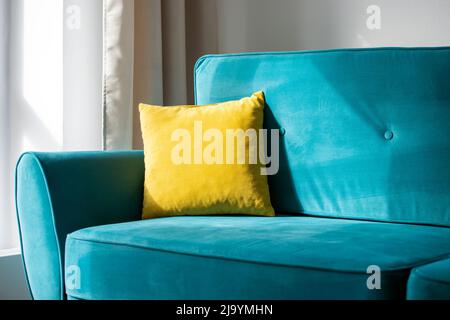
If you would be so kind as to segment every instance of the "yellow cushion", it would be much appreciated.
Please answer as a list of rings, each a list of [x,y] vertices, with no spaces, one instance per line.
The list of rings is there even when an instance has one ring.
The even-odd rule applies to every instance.
[[[145,158],[145,178],[143,212],[143,219],[169,216],[192,215],[213,215],[236,214],[273,216],[274,212],[270,200],[267,177],[261,174],[263,166],[260,160],[250,161],[250,151],[254,151],[248,137],[241,145],[231,133],[237,133],[239,129],[257,131],[262,129],[265,102],[263,92],[258,92],[248,98],[214,105],[165,107],[140,104],[141,126],[144,144]],[[240,151],[245,150],[245,159]]]

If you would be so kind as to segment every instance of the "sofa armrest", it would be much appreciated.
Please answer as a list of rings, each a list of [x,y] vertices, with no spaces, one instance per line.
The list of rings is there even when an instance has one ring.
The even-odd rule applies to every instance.
[[[94,226],[139,220],[141,214],[144,177],[144,161],[142,152],[125,151],[123,152],[88,152],[66,153],[26,153],[19,159],[16,170],[16,205],[24,264],[31,293],[34,299],[64,299],[64,252],[66,235],[80,229]]]

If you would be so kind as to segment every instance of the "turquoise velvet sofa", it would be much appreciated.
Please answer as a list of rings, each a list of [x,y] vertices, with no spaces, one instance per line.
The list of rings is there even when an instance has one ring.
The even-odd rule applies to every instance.
[[[61,153],[25,153],[18,162],[16,173],[16,201],[24,262],[29,285],[34,299],[389,299],[450,299],[450,48],[389,48],[220,55],[202,57],[195,66],[195,95],[197,104],[206,104],[241,98],[261,89],[266,93],[265,128],[282,130],[279,174],[269,177],[272,204],[278,214],[275,218],[238,216],[178,217],[140,221],[144,174],[143,153],[138,151]]]

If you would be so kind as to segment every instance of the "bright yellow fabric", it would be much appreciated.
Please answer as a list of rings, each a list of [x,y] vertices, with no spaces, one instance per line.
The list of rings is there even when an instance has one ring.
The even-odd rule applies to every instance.
[[[216,127],[226,138],[226,129],[262,129],[263,123],[263,114],[265,102],[263,93],[259,92],[250,97],[239,100],[214,105],[202,106],[188,106],[164,107],[141,104],[140,109],[141,125],[144,144],[146,172],[145,177],[143,215],[144,219],[169,216],[194,215],[212,215],[235,214],[273,216],[274,212],[270,200],[267,177],[261,174],[262,165],[259,160],[256,164],[249,164],[248,157],[244,164],[238,164],[236,157],[233,164],[206,164],[204,160],[199,164],[195,163],[194,130],[195,124],[202,123],[203,132]],[[174,149],[179,144],[179,140],[173,141],[173,133],[178,129],[185,129],[190,133],[192,142],[191,163],[176,164],[173,160]],[[217,138],[203,143],[203,151]],[[226,144],[224,140],[223,146],[224,160],[226,161]],[[249,148],[248,138],[246,140],[246,155]],[[181,157],[189,153],[180,152]],[[218,154],[215,152],[207,154]]]

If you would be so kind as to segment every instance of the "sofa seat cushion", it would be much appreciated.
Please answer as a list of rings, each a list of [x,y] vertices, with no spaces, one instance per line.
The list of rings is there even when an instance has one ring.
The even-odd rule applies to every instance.
[[[78,231],[69,235],[66,244],[66,280],[71,284],[67,288],[68,296],[81,299],[393,299],[406,297],[406,285],[411,268],[434,261],[450,253],[450,228],[309,217],[217,217],[172,217],[90,228]],[[367,286],[367,267],[375,265],[381,269],[381,290],[369,290]],[[78,272],[78,282],[73,282],[74,270]]]
[[[450,300],[450,259],[444,260],[418,267],[413,269],[410,277],[408,281],[408,293],[407,298],[413,300]]]

